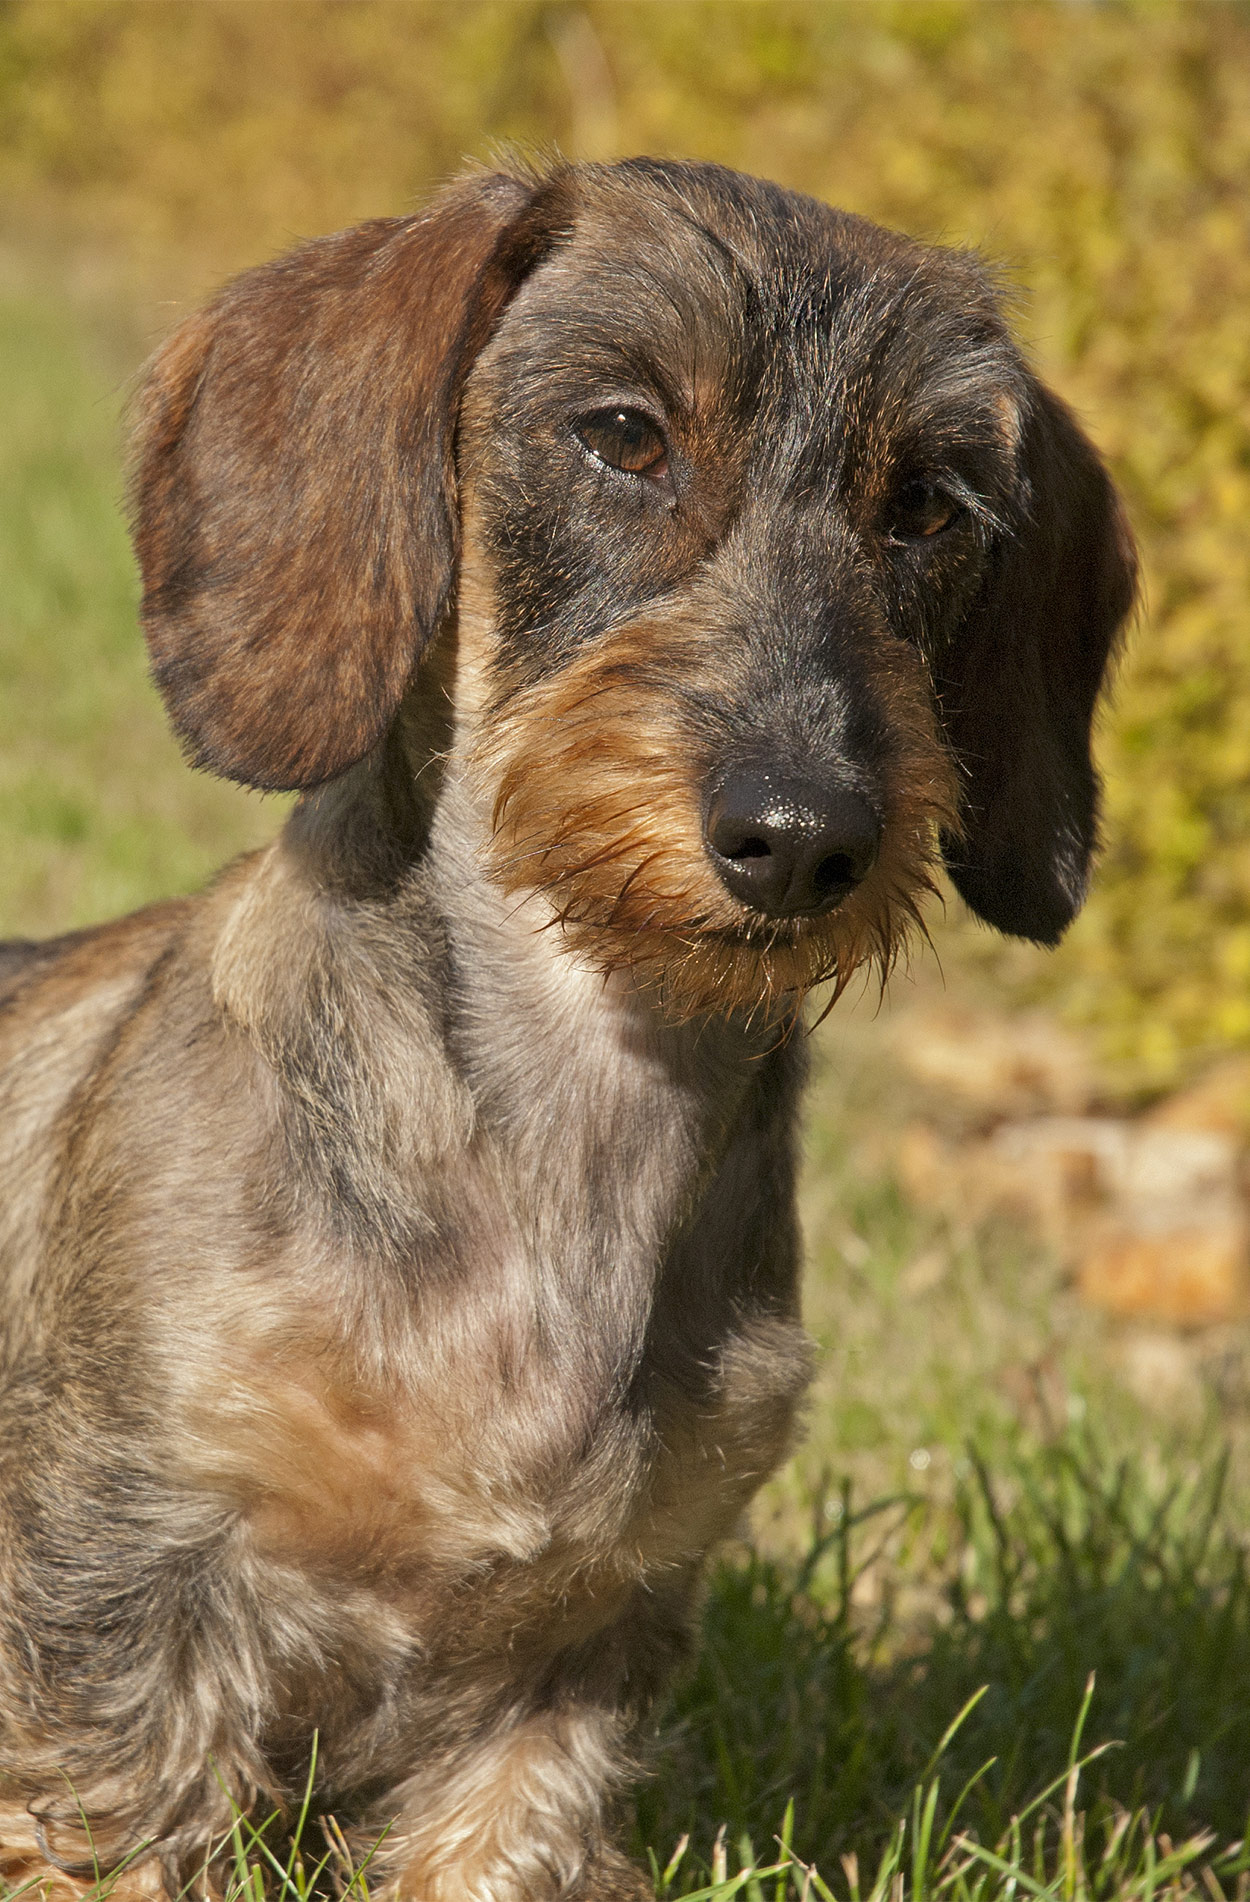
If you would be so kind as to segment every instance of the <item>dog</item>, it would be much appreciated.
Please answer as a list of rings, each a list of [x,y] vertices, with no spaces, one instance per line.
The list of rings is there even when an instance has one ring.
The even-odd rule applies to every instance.
[[[277,842],[229,867],[206,893],[47,943],[7,945],[0,971],[0,1263],[6,1280],[0,1436],[0,1838],[5,1872],[74,1895],[111,1870],[117,1896],[216,1890],[231,1816],[296,1805],[316,1747],[314,1801],[374,1840],[370,1882],[411,1902],[616,1902],[651,1891],[617,1845],[614,1820],[648,1714],[689,1645],[704,1560],[791,1445],[810,1360],[799,1317],[794,1173],[805,995],[897,958],[942,858],[972,911],[999,931],[1052,944],[1082,903],[1098,818],[1090,720],[1135,587],[1132,544],[1109,477],[1072,416],[1024,364],[981,265],[717,166],[642,160],[467,177],[420,215],[368,223],[244,274],[159,351],[138,404],[132,511],[154,675],[194,765],[299,798]]]

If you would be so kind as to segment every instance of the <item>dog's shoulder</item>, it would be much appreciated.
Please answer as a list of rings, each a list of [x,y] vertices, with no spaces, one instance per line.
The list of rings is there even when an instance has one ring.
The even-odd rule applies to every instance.
[[[28,1148],[46,1146],[49,1133],[72,1096],[95,1072],[141,1005],[174,947],[184,939],[201,900],[181,899],[158,904],[120,919],[41,942],[20,941],[0,946],[0,1129],[5,1145],[0,1174],[29,1167]]]
[[[196,901],[175,899],[158,903],[121,918],[45,940],[18,939],[0,942],[0,1062],[4,1061],[12,1040],[22,1041],[23,1031],[35,1022],[88,1003],[92,997],[113,998],[121,991],[129,993],[185,930]]]
[[[19,939],[0,942],[0,1003],[43,966],[44,967],[56,956],[58,940],[42,941]]]

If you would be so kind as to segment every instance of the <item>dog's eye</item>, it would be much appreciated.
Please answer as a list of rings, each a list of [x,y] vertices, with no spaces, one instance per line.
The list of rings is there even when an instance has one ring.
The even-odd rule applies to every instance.
[[[663,435],[650,419],[637,410],[623,408],[597,411],[581,419],[576,430],[583,444],[600,460],[613,468],[627,473],[659,479],[667,474],[667,448]]]
[[[962,512],[960,505],[932,478],[918,477],[909,481],[898,491],[887,513],[887,532],[892,539],[901,541],[932,538],[952,526]]]

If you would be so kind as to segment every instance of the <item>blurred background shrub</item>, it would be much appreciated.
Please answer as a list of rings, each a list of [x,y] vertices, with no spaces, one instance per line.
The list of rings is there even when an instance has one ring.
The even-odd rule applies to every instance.
[[[926,238],[980,247],[1015,293],[1016,325],[1042,370],[1080,411],[1122,481],[1145,554],[1145,605],[1100,742],[1108,783],[1105,855],[1091,904],[1057,958],[1004,950],[957,921],[949,957],[988,961],[1011,991],[1048,992],[1147,1085],[1162,1084],[1218,1047],[1250,1043],[1250,421],[1246,403],[1250,344],[1250,14],[1237,4],[978,4],[973,0],[868,5],[786,0],[511,0],[434,6],[423,0],[192,0],[172,6],[117,0],[9,0],[0,6],[0,184],[9,249],[56,248],[126,288],[150,340],[219,277],[309,234],[413,205],[442,177],[506,140],[597,158],[637,150],[707,157],[770,176]]]

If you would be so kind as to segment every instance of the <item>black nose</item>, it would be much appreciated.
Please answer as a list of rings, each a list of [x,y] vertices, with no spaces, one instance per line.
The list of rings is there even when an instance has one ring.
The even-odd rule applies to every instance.
[[[772,917],[815,915],[832,907],[866,877],[877,856],[881,827],[877,816],[862,797],[847,787],[811,784],[756,768],[737,771],[721,782],[708,803],[704,826],[706,848],[724,885],[742,902]]]

